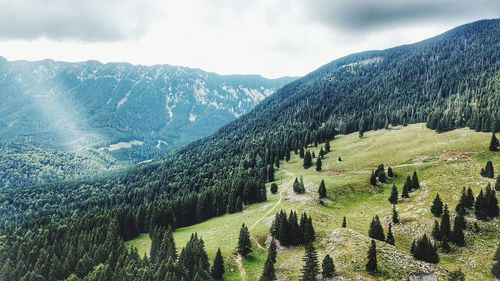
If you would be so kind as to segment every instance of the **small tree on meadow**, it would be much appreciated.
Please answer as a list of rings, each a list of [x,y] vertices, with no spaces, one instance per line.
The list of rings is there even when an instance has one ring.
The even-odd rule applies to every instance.
[[[433,203],[431,207],[431,212],[435,217],[439,217],[442,215],[443,211],[443,203],[439,196],[439,195],[437,192],[435,199],[434,197]]]
[[[376,239],[381,241],[385,241],[385,236],[382,225],[381,224],[378,215],[376,215],[372,220],[371,224],[370,225],[368,236],[371,238]]]
[[[225,270],[224,269],[224,263],[223,258],[219,247],[218,250],[214,259],[214,261],[211,270],[211,275],[213,279],[217,280],[221,280]]]
[[[335,267],[332,258],[327,254],[324,258],[322,264],[322,276],[324,279],[331,278],[335,276]]]
[[[272,183],[270,189],[270,190],[272,194],[276,194],[278,191],[278,185],[276,183]]]
[[[395,205],[393,205],[392,214],[392,223],[394,224],[398,224],[400,222],[397,210],[396,211]]]
[[[250,235],[247,226],[244,224],[242,224],[240,231],[238,242],[237,251],[238,255],[239,254],[243,257],[245,257],[252,252],[251,245]]]
[[[376,244],[374,240],[372,238],[371,243],[371,244],[368,251],[368,261],[366,265],[366,270],[369,272],[374,273],[378,272],[377,257]]]
[[[394,205],[395,204],[397,203],[398,199],[398,193],[397,188],[395,184],[393,184],[390,197],[388,199],[390,203]]]
[[[318,189],[319,198],[325,198],[327,197],[325,184],[324,181],[325,180],[322,180]]]
[[[492,136],[490,141],[489,150],[494,152],[497,151],[498,151],[498,146],[500,146],[499,141],[496,137],[495,133],[492,133]]]
[[[304,265],[302,271],[302,276],[301,280],[304,281],[313,281],[317,280],[317,276],[319,273],[319,269],[316,250],[315,249],[312,243],[310,243],[306,245],[305,250],[305,255],[303,259],[304,263]]]
[[[395,244],[395,240],[394,236],[392,232],[392,224],[389,224],[388,231],[387,235],[386,242],[387,243],[394,246]]]
[[[320,157],[318,157],[316,161],[316,171],[318,171],[318,172],[322,170],[322,161]]]

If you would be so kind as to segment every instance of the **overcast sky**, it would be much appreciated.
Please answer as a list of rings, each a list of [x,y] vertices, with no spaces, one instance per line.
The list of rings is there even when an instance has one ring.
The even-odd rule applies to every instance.
[[[0,55],[10,60],[35,60],[47,58],[66,61],[99,60],[103,62],[124,61],[136,64],[167,64],[194,67],[223,74],[254,73],[270,77],[303,75],[336,58],[355,52],[371,49],[380,49],[418,41],[438,34],[458,25],[481,19],[500,17],[500,0],[263,0],[0,0]]]

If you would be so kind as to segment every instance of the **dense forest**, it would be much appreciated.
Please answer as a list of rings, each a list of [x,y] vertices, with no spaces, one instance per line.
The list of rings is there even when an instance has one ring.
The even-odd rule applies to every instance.
[[[120,263],[141,265],[130,272],[112,271],[123,280],[150,280],[147,273],[141,273],[140,268],[146,261],[135,255],[126,253],[116,238],[128,239],[140,232],[152,232],[156,229],[191,225],[222,214],[240,211],[245,205],[266,200],[265,182],[273,178],[274,168],[304,147],[333,139],[336,134],[372,130],[413,123],[426,122],[428,127],[440,132],[466,126],[479,131],[497,131],[500,125],[500,52],[500,20],[486,20],[462,26],[436,37],[418,43],[380,51],[371,51],[352,55],[331,62],[301,79],[287,85],[265,100],[249,113],[225,126],[212,136],[194,142],[158,160],[128,171],[121,171],[104,178],[63,182],[31,187],[0,189],[0,215],[1,231],[5,238],[1,245],[0,259],[5,265],[16,269],[16,277],[30,273],[26,280],[37,280],[37,274],[46,277],[56,274],[64,278],[73,273],[80,277],[86,276],[93,266],[88,255],[93,254],[92,261],[99,263],[106,261],[101,271],[108,271]],[[46,264],[38,261],[54,257],[54,253],[65,253],[64,259],[53,263],[69,264],[60,273],[51,273]],[[199,249],[202,243],[194,236],[192,246]],[[208,271],[208,265],[202,256],[201,271]],[[293,241],[289,244],[299,244],[304,241]],[[102,277],[87,280],[108,280]],[[111,230],[103,228],[109,224]]]

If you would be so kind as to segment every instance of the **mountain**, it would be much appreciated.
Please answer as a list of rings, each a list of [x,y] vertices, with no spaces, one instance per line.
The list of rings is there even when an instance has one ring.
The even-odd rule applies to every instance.
[[[265,183],[274,181],[274,171],[293,154],[334,139],[336,135],[403,126],[413,123],[426,123],[427,127],[441,132],[467,126],[477,131],[490,131],[499,127],[500,111],[500,20],[485,20],[461,26],[436,37],[414,44],[383,50],[363,52],[335,60],[315,71],[286,85],[257,105],[253,110],[221,128],[214,134],[194,142],[159,159],[107,177],[67,182],[61,182],[30,188],[6,188],[0,191],[0,218],[2,229],[9,230],[21,225],[27,228],[44,226],[51,230],[43,232],[35,239],[31,233],[18,235],[19,242],[43,245],[42,240],[53,241],[58,238],[74,246],[68,237],[77,232],[86,237],[92,237],[98,245],[111,245],[109,241],[97,233],[108,233],[107,237],[114,237],[118,231],[122,239],[129,239],[142,232],[150,232],[170,226],[175,229],[199,223],[216,216],[239,212],[244,206],[268,200]],[[84,241],[87,252],[81,254],[87,264],[93,252],[92,242]],[[107,259],[95,258],[89,269]],[[195,235],[191,239],[195,245],[200,245]],[[362,196],[368,196],[376,191],[371,190]],[[69,228],[62,228],[58,223],[65,224]],[[357,191],[349,186],[345,190]],[[50,249],[52,254],[57,253],[56,249]],[[106,230],[102,225],[111,226]]]
[[[222,126],[251,110],[254,106],[293,78],[267,79],[257,75],[219,75],[195,69],[165,65],[141,66],[124,63],[112,63],[104,64],[94,61],[71,63],[48,60],[34,62],[20,61],[8,61],[0,57],[0,143],[11,148],[23,143],[40,151],[46,150],[80,154],[93,159],[90,167],[107,166],[112,162],[98,158],[114,158],[119,165],[122,161],[139,162],[152,159],[212,133]],[[46,179],[26,181],[18,176],[4,176],[0,186],[46,183]],[[33,163],[22,162],[24,166],[30,166],[33,172],[23,176],[32,178],[33,174],[42,173],[41,178],[45,177],[42,170],[33,167]],[[74,170],[62,169],[65,174],[72,175]],[[57,165],[66,166],[64,162],[54,158]],[[6,169],[14,163],[8,162],[1,165]],[[4,160],[15,156],[3,155]],[[95,157],[95,151],[103,155]],[[38,157],[48,157],[39,153]]]

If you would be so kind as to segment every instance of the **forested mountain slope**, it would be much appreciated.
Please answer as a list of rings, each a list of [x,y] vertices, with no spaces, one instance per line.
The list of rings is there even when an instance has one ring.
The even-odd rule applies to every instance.
[[[109,165],[116,161],[108,161],[97,159],[102,158],[135,163],[155,158],[214,132],[222,126],[249,111],[257,104],[294,78],[267,79],[257,75],[219,75],[200,70],[166,65],[142,66],[123,63],[112,63],[104,64],[94,61],[71,63],[48,60],[32,62],[24,61],[8,61],[0,57],[0,142],[7,149],[0,151],[0,168],[6,172],[0,176],[0,186],[18,186],[47,183],[52,176],[47,171],[56,169],[61,171],[60,179],[69,179],[77,177],[81,174],[61,159],[54,158],[50,153],[44,154],[43,150],[55,150],[73,153],[72,157],[83,155],[89,158],[95,158],[95,153],[102,155],[90,161],[91,165],[82,168],[94,174],[105,171],[96,167]],[[15,163],[7,160],[21,157],[11,154],[23,143],[39,152],[35,158],[49,158],[46,171],[27,159]],[[19,165],[28,173],[19,175],[8,171],[14,165]]]
[[[217,185],[230,190],[234,188],[231,183],[250,176],[262,181],[266,180],[268,169],[279,159],[285,159],[288,153],[310,143],[321,142],[334,136],[337,132],[348,133],[360,129],[365,130],[384,128],[388,122],[394,125],[429,121],[431,129],[440,126],[440,130],[466,126],[489,132],[492,126],[500,117],[500,20],[484,20],[456,28],[439,36],[418,43],[380,51],[371,51],[349,56],[333,61],[308,75],[285,86],[257,106],[249,113],[225,126],[212,136],[194,142],[177,152],[170,154],[163,159],[132,170],[122,177],[105,179],[106,185],[92,181],[84,183],[60,183],[31,190],[4,190],[1,195],[13,201],[20,200],[25,204],[24,194],[28,192],[48,213],[61,212],[60,206],[64,201],[65,209],[63,213],[72,213],[74,209],[86,210],[128,205],[136,206],[152,202],[155,198],[178,193],[185,194]],[[2,219],[23,210],[30,210],[34,205],[29,204],[21,209],[15,204],[3,204]],[[47,190],[54,191],[59,199],[47,198]],[[90,186],[96,186],[96,192],[86,192]],[[39,213],[30,211],[30,217]],[[127,186],[127,188],[113,188],[116,186]]]

